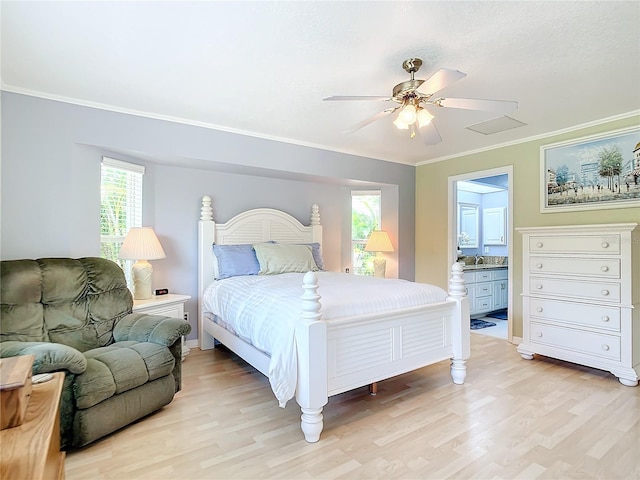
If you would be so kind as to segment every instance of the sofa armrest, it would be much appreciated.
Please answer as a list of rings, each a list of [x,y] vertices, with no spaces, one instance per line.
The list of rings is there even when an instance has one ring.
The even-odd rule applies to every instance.
[[[87,361],[83,354],[77,350],[69,346],[57,343],[41,342],[31,342],[8,341],[0,343],[0,357],[11,357],[31,354],[35,356],[32,372],[33,374],[46,373],[66,370],[74,374],[80,374],[84,372],[87,366]]]
[[[152,315],[134,313],[124,316],[115,326],[113,332],[115,342],[124,341],[150,342],[170,347],[183,336],[189,334],[191,330],[190,324],[182,319],[175,318],[158,315]]]

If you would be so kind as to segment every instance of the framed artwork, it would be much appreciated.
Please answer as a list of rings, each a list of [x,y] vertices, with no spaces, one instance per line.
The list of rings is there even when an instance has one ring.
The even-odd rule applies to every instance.
[[[610,132],[542,146],[540,154],[541,170],[540,183],[541,187],[540,208],[541,213],[553,213],[567,211],[640,207],[640,125]]]

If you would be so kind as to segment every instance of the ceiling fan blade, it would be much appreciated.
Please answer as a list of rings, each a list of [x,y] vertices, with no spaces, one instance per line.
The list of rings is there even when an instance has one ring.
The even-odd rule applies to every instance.
[[[428,95],[432,94],[465,77],[466,74],[457,70],[447,69],[444,68],[439,70],[420,85],[420,87],[416,90],[420,93]]]
[[[343,131],[343,133],[352,133],[374,122],[387,116],[396,111],[399,107],[393,107],[395,108],[390,108],[378,113],[377,114],[362,121],[347,130]]]
[[[463,109],[476,110],[480,110],[506,114],[512,113],[516,111],[518,107],[518,103],[514,101],[490,100],[476,99],[454,98],[441,98],[434,103],[442,107]]]
[[[370,101],[389,101],[392,99],[387,96],[332,96],[323,98],[323,101],[363,101],[361,100]]]
[[[433,145],[441,142],[442,139],[433,121],[430,122],[430,123],[418,129],[419,134],[422,140],[425,145]]]

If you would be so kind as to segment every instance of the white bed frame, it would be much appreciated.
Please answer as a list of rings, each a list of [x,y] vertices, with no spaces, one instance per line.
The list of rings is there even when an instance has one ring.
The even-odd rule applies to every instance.
[[[457,262],[452,268],[448,297],[445,302],[328,322],[323,322],[317,278],[313,271],[305,274],[301,288],[301,322],[295,333],[298,359],[298,373],[296,399],[301,408],[301,428],[308,443],[318,441],[323,427],[322,409],[330,396],[364,386],[444,360],[451,359],[451,375],[454,383],[463,384],[466,373],[465,362],[470,352],[470,316],[461,267]],[[199,224],[199,298],[198,339],[200,349],[212,349],[215,338],[266,376],[271,358],[202,315],[202,294],[215,277],[216,264],[212,247],[213,243],[222,244],[256,243],[271,240],[284,243],[323,242],[318,205],[312,205],[310,226],[304,226],[293,217],[281,211],[265,208],[250,210],[239,214],[224,224],[215,224],[209,196],[202,198],[201,217]]]

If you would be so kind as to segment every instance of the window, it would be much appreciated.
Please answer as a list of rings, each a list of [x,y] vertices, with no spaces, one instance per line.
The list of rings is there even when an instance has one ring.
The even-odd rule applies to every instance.
[[[126,235],[131,227],[137,227],[142,226],[142,181],[145,167],[104,157],[103,158],[101,172],[101,257],[111,260],[117,263],[123,268],[129,284],[131,283],[130,274],[131,261],[127,261],[118,259],[118,254]]]
[[[352,224],[351,233],[352,239],[352,268],[354,274],[365,275],[374,275],[373,260],[375,256],[375,252],[367,252],[364,250],[368,239],[372,231],[381,228],[381,191],[352,191]]]

